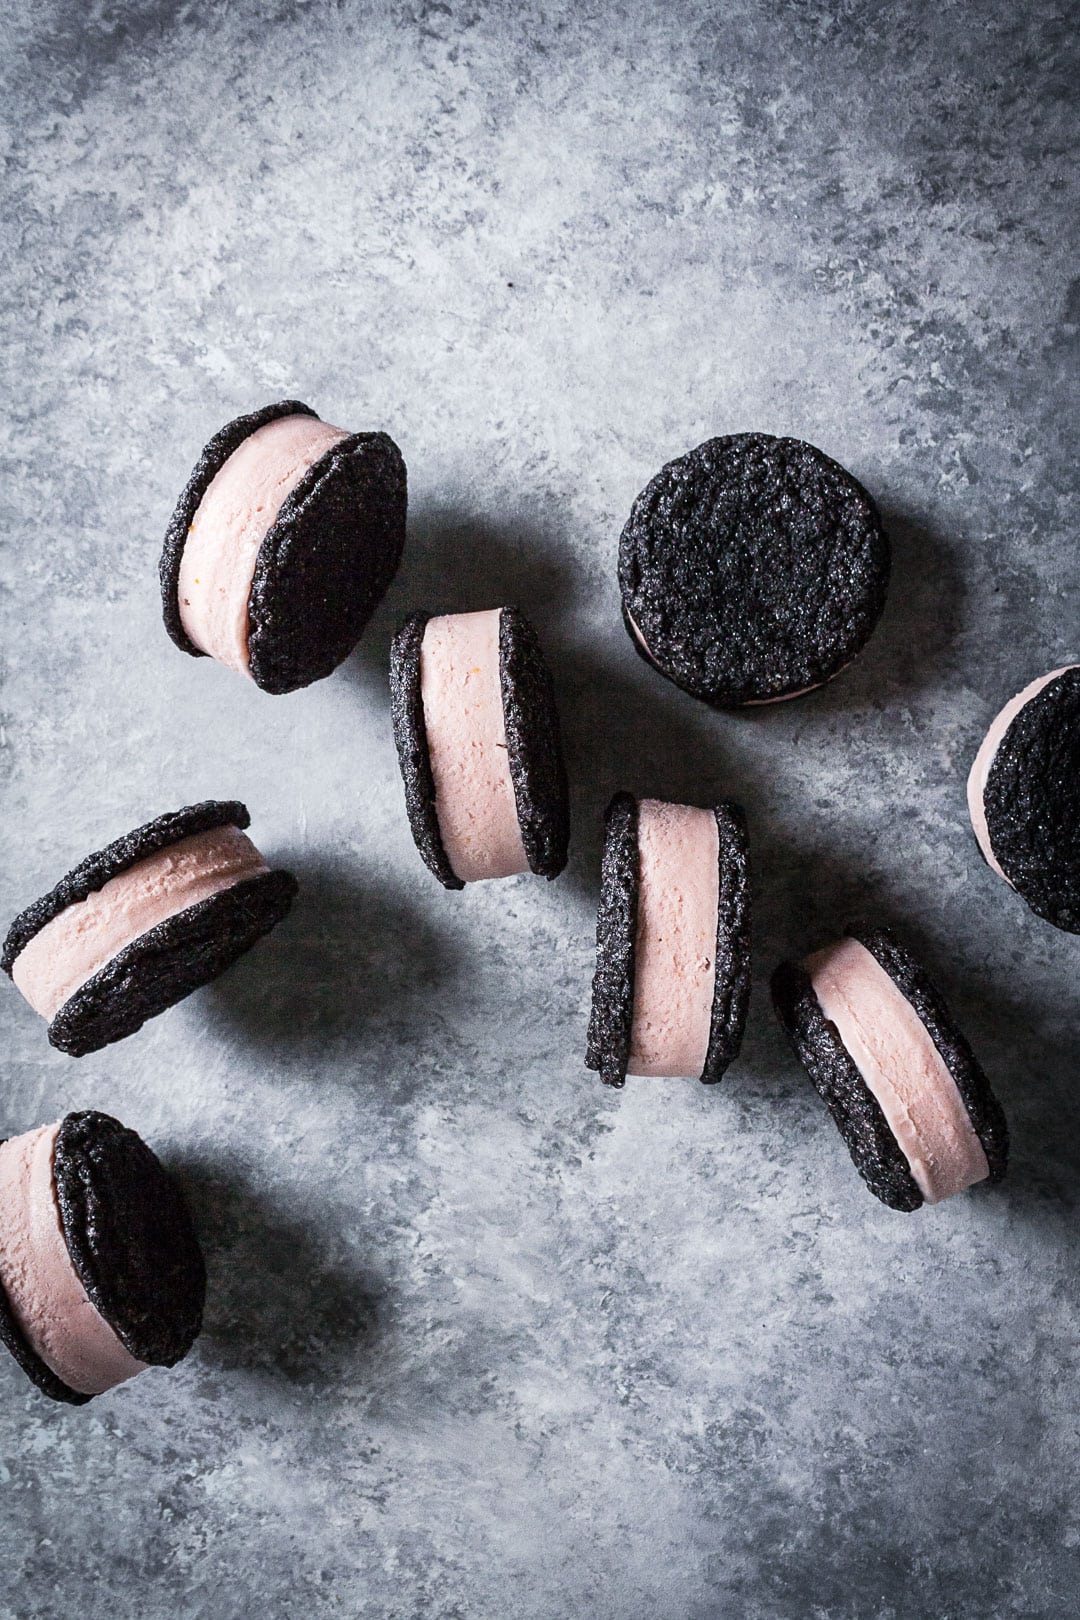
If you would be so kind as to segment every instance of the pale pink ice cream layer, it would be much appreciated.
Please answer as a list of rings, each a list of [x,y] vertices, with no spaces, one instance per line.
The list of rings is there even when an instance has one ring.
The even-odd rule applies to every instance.
[[[132,1356],[90,1300],[70,1258],[62,1228],[53,1172],[53,1155],[59,1124],[52,1124],[0,1144],[0,1281],[15,1321],[31,1349],[72,1391],[95,1396],[144,1370],[145,1364]]]
[[[35,1010],[48,1019],[89,979],[129,943],[168,918],[244,880],[270,870],[258,850],[240,829],[228,824],[196,833],[148,856],[112,878],[85,899],[68,906],[33,936],[14,961],[11,974],[17,987]]]
[[[464,882],[504,877],[530,870],[522,839],[508,757],[500,675],[499,640],[501,609],[483,611],[430,618],[425,628],[420,655],[421,690],[426,738],[435,789],[435,805],[442,843],[455,875]]]
[[[713,811],[652,800],[641,800],[638,807],[639,882],[632,1021],[628,1074],[659,1077],[696,1077],[701,1075],[708,1051],[714,993],[719,893],[719,837]]]
[[[200,501],[183,548],[178,579],[178,605],[184,631],[197,648],[237,672],[250,675],[248,647],[248,607],[259,548],[285,500],[313,464],[348,434],[312,416],[293,414],[266,423],[245,439],[219,469]]]
[[[989,866],[1000,876],[1009,881],[996,859],[991,846],[985,810],[985,792],[988,778],[996,753],[1010,726],[1025,705],[1030,701],[1048,684],[1069,669],[1078,666],[1064,666],[1033,681],[1006,704],[992,723],[974,759],[967,782],[967,796],[970,818],[980,848]]]
[[[926,1203],[936,1203],[986,1178],[989,1173],[986,1157],[955,1082],[919,1015],[869,950],[848,937],[807,958],[804,965],[823,1013],[835,1026],[843,1044],[879,1106],[910,1167],[912,1176]]]

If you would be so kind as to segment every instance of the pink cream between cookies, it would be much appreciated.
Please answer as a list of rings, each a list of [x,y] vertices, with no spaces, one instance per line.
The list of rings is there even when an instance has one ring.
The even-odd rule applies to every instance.
[[[443,846],[455,875],[464,882],[515,875],[530,870],[522,838],[508,756],[500,670],[499,640],[501,608],[487,611],[432,617],[425,627],[420,653],[421,691],[426,739],[435,791],[435,807]]]
[[[910,1167],[912,1176],[927,1203],[936,1203],[989,1176],[987,1159],[952,1075],[916,1011],[871,952],[855,939],[846,938],[808,957],[804,964],[823,1014],[833,1023],[843,1044],[877,1102]]]
[[[719,891],[719,837],[714,813],[710,810],[643,799],[638,806],[639,883],[632,1022],[628,1074],[659,1077],[701,1075],[708,1052],[714,995]]]
[[[245,880],[270,871],[261,854],[241,830],[229,824],[195,833],[151,854],[110,879],[83,900],[69,905],[30,939],[12,964],[12,978],[27,1001],[48,1020],[79,988],[133,940],[174,915]]]
[[[145,1370],[145,1364],[132,1356],[89,1298],[70,1258],[63,1232],[52,1166],[59,1122],[9,1140],[0,1145],[0,1281],[14,1321],[33,1352],[70,1389],[85,1395],[97,1395]]]
[[[259,549],[285,501],[307,471],[348,433],[307,414],[294,414],[269,421],[246,438],[222,465],[202,496],[184,544],[177,585],[180,620],[186,635],[197,648],[239,673],[250,675],[248,647],[249,601]]]

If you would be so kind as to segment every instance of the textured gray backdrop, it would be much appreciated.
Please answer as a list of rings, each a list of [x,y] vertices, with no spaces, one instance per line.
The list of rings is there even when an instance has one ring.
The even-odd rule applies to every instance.
[[[76,1063],[49,1049],[40,1020],[5,986],[2,1128],[11,1133],[92,1104],[138,1127],[188,1180],[212,1271],[206,1333],[189,1361],[74,1412],[51,1407],[0,1365],[0,1618],[348,1616],[494,1620],[934,1620],[1075,1613],[1080,1537],[1077,1480],[1078,941],[1037,922],[978,861],[964,816],[963,777],[986,722],[1028,678],[1079,657],[1075,417],[1078,338],[1075,7],[1007,4],[297,4],[17,2],[4,6],[3,375],[4,922],[84,852],[159,811],[205,796],[243,796],[259,842],[304,884],[291,920],[231,973],[121,1046]],[[614,550],[633,495],[662,462],[713,433],[746,429],[800,434],[845,462],[882,502],[896,545],[895,583],[883,626],[856,667],[811,699],[737,717],[712,714],[665,685],[634,656],[618,621]],[[359,653],[330,681],[276,700],[173,648],[160,625],[155,567],[163,525],[202,442],[229,416],[295,394],[346,428],[386,427],[402,445],[412,482],[408,560]],[[909,1218],[875,1204],[773,1026],[765,982],[775,959],[832,933],[854,909],[897,924],[941,978],[1005,1102],[1015,1134],[1011,1179]],[[755,847],[758,973],[744,1055],[721,1088],[638,1080],[612,1096],[583,1070],[601,807],[618,784],[671,797],[735,794],[747,805]],[[475,608],[514,598],[535,615],[555,664],[574,786],[574,853],[566,876],[441,892],[410,846],[388,722],[384,667],[393,624],[412,606]]]

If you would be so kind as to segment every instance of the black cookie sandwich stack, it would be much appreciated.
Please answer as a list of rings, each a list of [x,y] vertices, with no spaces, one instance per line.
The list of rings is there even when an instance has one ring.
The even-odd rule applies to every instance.
[[[1036,679],[1006,704],[991,725],[973,763],[968,781],[969,813],[980,849],[990,869],[1005,880],[1038,916],[1064,930],[1080,934],[1080,666],[1067,666]]]

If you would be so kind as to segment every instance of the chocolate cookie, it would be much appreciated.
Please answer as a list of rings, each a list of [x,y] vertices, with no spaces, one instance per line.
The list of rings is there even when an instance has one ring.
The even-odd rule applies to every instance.
[[[661,469],[636,499],[619,545],[619,575],[624,619],[637,651],[678,687],[717,707],[735,707],[797,696],[830,680],[858,655],[883,611],[890,571],[890,550],[875,504],[863,487],[836,462],[803,441],[755,433],[712,438]]]
[[[1068,666],[1037,679],[1010,701],[994,720],[975,758],[968,781],[969,810],[979,846],[990,868],[1004,878],[1038,916],[1067,932],[1080,933],[1080,666]]]

